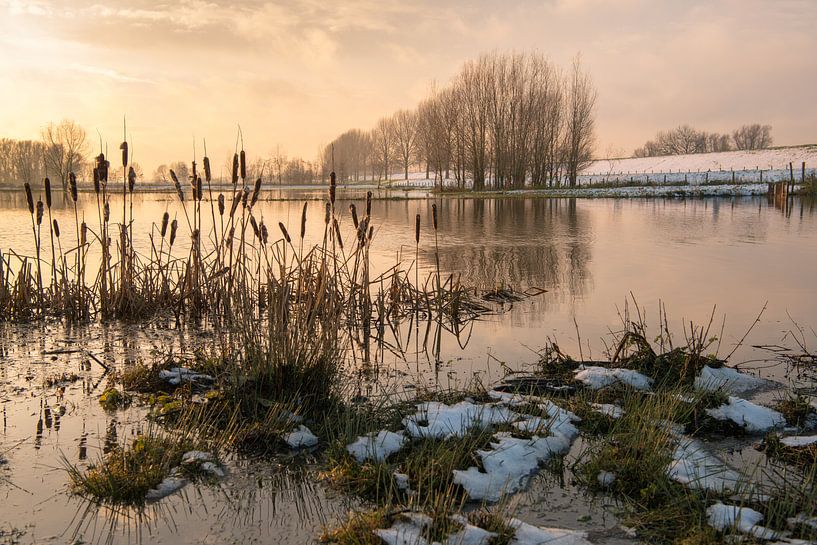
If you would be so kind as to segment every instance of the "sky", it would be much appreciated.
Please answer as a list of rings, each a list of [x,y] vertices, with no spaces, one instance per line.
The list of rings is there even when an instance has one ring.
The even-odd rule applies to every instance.
[[[160,163],[192,159],[194,143],[206,139],[210,158],[226,158],[233,151],[238,125],[242,127],[247,153],[267,156],[277,151],[310,160],[335,136],[350,128],[370,128],[380,117],[417,104],[435,85],[446,85],[466,61],[488,52],[537,51],[564,68],[579,53],[598,90],[596,157],[628,155],[658,131],[687,123],[710,131],[728,131],[747,122],[771,123],[776,145],[817,143],[817,0],[542,0],[538,1],[358,0],[213,1],[197,0],[151,1],[0,0],[0,137],[37,138],[45,124],[69,117],[85,127],[94,143],[101,139],[114,151],[122,139],[122,119],[126,116],[133,157],[148,173]]]

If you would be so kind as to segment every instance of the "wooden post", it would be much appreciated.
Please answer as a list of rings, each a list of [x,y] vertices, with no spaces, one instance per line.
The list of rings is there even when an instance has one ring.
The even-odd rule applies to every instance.
[[[806,165],[805,161],[803,161],[801,167],[801,184],[803,184],[805,183],[805,179],[806,173],[805,175],[806,169]]]
[[[790,188],[787,192],[787,196],[790,191],[793,191],[794,187],[795,179],[794,181],[793,167],[793,163],[791,162],[789,163],[790,175]]]

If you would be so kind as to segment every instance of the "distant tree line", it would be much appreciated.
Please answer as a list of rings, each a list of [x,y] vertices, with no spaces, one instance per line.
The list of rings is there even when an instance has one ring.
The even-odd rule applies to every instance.
[[[442,184],[443,180],[452,180],[463,189],[470,180],[476,190],[488,188],[507,189],[568,183],[574,186],[579,171],[591,161],[593,152],[596,92],[578,57],[566,73],[551,63],[543,55],[532,53],[510,54],[493,53],[467,63],[448,86],[435,90],[413,110],[402,110],[381,119],[369,130],[352,129],[341,134],[324,148],[321,159],[324,177],[330,169],[336,172],[340,180],[390,179],[396,171],[402,179],[408,179],[409,171],[416,167],[425,170],[426,177]]]
[[[659,132],[655,139],[649,141],[642,147],[635,150],[633,157],[646,157],[704,153],[740,150],[764,149],[772,146],[771,125],[749,124],[741,127],[728,134],[698,130],[688,125],[683,125],[671,130]]]

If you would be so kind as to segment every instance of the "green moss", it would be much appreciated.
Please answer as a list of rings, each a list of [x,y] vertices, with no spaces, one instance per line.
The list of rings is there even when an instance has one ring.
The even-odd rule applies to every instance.
[[[106,411],[113,411],[130,405],[132,400],[130,396],[115,388],[107,388],[99,398],[99,402]]]

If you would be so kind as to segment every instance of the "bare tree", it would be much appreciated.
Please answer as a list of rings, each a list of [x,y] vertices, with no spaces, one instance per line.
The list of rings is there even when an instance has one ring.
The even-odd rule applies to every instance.
[[[580,59],[577,57],[574,61],[570,81],[566,126],[565,149],[565,165],[567,177],[571,187],[575,186],[579,171],[591,161],[594,141],[594,119],[593,115],[597,95],[587,74],[582,71]]]
[[[393,118],[381,118],[377,123],[372,133],[372,139],[376,157],[381,166],[384,178],[388,181],[390,174],[390,163],[392,156],[392,151],[394,144],[394,138],[395,130]]]
[[[87,136],[85,131],[82,127],[72,120],[65,119],[57,124],[51,123],[42,131],[42,139],[45,147],[44,154],[46,169],[50,174],[58,176],[66,193],[68,189],[68,177],[71,172],[81,172],[88,152]]]
[[[404,179],[408,181],[409,166],[417,151],[418,135],[418,118],[417,114],[408,110],[400,110],[394,114],[393,118],[394,136],[394,142],[395,150],[402,163],[404,174]]]
[[[770,147],[773,141],[771,134],[772,127],[769,125],[752,124],[745,125],[732,132],[732,137],[736,148],[740,150],[745,150],[764,149]]]

